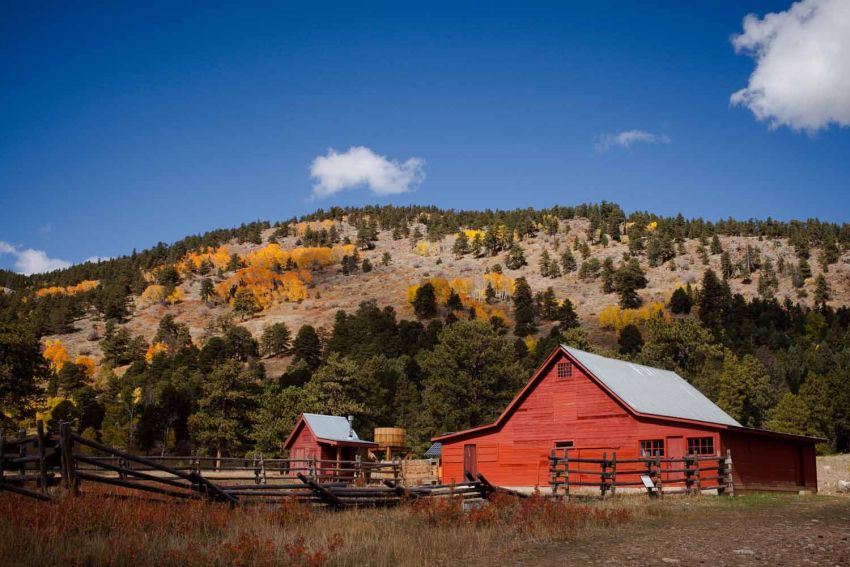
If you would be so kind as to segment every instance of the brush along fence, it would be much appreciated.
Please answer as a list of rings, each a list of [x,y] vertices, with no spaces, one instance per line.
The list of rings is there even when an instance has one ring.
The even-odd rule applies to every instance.
[[[570,487],[576,487],[587,493],[589,487],[598,489],[601,496],[615,493],[618,488],[631,489],[645,489],[651,495],[660,495],[666,493],[699,493],[704,490],[714,490],[719,494],[733,494],[732,465],[731,451],[727,450],[726,456],[716,455],[686,455],[680,458],[667,458],[656,456],[631,459],[617,459],[617,452],[604,452],[599,459],[576,457],[570,457],[570,448],[552,449],[549,459],[550,485],[553,495],[570,497]]]

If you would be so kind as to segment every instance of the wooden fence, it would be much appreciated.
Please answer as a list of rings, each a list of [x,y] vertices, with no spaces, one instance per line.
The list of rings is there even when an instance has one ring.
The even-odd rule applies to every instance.
[[[704,490],[716,490],[718,494],[733,494],[732,465],[731,452],[727,450],[726,456],[716,455],[687,455],[680,458],[667,458],[656,456],[633,459],[617,459],[617,452],[604,453],[600,459],[570,457],[568,448],[551,450],[549,461],[550,485],[553,495],[570,497],[570,487],[597,488],[601,496],[615,493],[618,488],[643,489],[654,495],[677,492],[698,493]]]
[[[36,434],[27,436],[25,431],[21,431],[17,438],[6,439],[0,431],[0,492],[7,491],[42,500],[50,500],[48,488],[58,483],[52,466],[58,459],[58,443],[50,436],[45,434],[43,423],[39,421],[37,425]]]
[[[136,455],[78,435],[67,423],[60,424],[58,440],[44,434],[43,425],[39,422],[37,435],[23,436],[11,441],[0,438],[0,489],[43,500],[51,500],[47,487],[60,484],[72,495],[82,495],[81,485],[90,483],[112,487],[123,494],[144,493],[154,498],[205,499],[235,504],[279,502],[283,499],[295,499],[319,505],[341,508],[352,506],[390,506],[405,500],[432,497],[488,498],[503,489],[493,486],[482,476],[466,479],[464,483],[451,485],[405,486],[400,477],[400,462],[332,461],[286,459],[187,457],[152,457]],[[38,490],[22,487],[27,482],[35,483]]]

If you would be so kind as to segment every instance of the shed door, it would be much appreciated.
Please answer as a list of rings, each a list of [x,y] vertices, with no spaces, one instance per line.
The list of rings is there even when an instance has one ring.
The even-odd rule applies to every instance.
[[[669,459],[682,459],[686,453],[686,445],[684,437],[680,436],[674,436],[666,438],[666,457]],[[665,483],[683,483],[685,476],[683,472],[668,472],[662,477]],[[666,468],[672,470],[680,470],[684,468],[683,462],[667,462]]]
[[[477,466],[477,445],[473,444],[466,444],[464,447],[464,471],[465,477],[467,474],[476,477],[478,473]]]

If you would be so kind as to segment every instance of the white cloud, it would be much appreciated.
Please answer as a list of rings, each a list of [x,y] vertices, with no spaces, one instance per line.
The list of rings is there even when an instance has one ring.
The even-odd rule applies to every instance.
[[[640,130],[630,130],[617,133],[606,133],[599,136],[595,147],[597,152],[602,153],[616,147],[628,148],[632,145],[638,143],[647,143],[652,144],[663,143],[665,144],[670,142],[670,138],[666,135],[662,134],[655,134]]]
[[[767,14],[763,19],[749,13],[743,20],[743,33],[732,37],[732,42],[737,52],[751,55],[756,61],[756,68],[750,77],[748,86],[731,95],[731,103],[748,107],[760,121],[767,121],[772,129],[785,125],[794,130],[805,130],[811,133],[834,124],[844,127],[850,126],[850,0],[803,0],[792,5],[787,11]]]
[[[424,167],[424,160],[414,157],[402,162],[391,160],[374,152],[370,149],[362,146],[350,147],[346,152],[340,153],[331,148],[326,156],[318,156],[313,160],[310,170],[311,177],[317,180],[313,188],[313,196],[320,198],[329,196],[345,189],[367,186],[375,195],[385,195],[401,193],[410,191],[422,182],[425,176]]]
[[[49,258],[45,252],[40,250],[28,249],[22,250],[6,242],[0,241],[0,254],[11,254],[16,256],[15,265],[15,269],[20,273],[27,275],[52,271],[69,267],[71,263],[64,260],[53,258]]]

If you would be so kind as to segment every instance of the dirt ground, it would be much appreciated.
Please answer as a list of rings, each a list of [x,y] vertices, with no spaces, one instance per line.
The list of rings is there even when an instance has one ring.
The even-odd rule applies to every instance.
[[[596,531],[569,542],[536,545],[498,559],[498,565],[702,565],[720,566],[757,565],[790,566],[806,565],[850,566],[850,498],[811,496],[749,496],[712,502],[668,504],[658,507],[649,521],[637,521],[603,531]],[[495,564],[491,557],[486,563]]]

